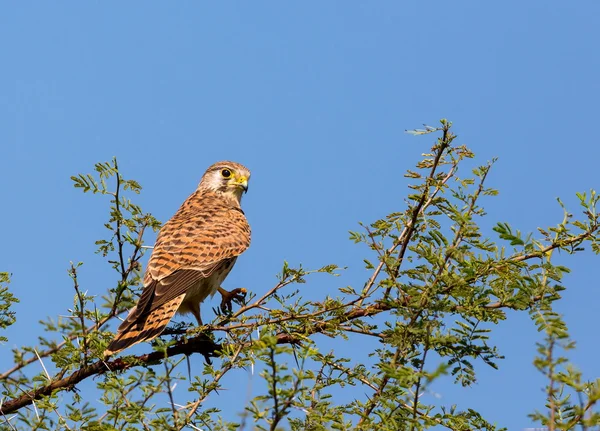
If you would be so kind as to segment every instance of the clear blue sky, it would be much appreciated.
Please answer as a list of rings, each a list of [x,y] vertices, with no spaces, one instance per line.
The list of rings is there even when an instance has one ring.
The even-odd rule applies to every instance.
[[[162,221],[168,219],[196,185],[205,168],[216,160],[231,159],[246,164],[253,172],[250,190],[243,204],[253,229],[253,244],[227,280],[229,288],[242,285],[260,294],[272,286],[283,259],[310,267],[331,263],[350,267],[343,279],[316,279],[302,289],[330,289],[347,284],[362,285],[365,275],[361,262],[366,250],[348,243],[347,231],[401,207],[406,190],[401,175],[430,147],[431,137],[412,137],[402,132],[445,117],[454,121],[460,142],[470,145],[481,163],[498,156],[489,184],[501,190],[498,198],[488,200],[486,226],[504,220],[525,231],[561,221],[562,214],[554,199],[559,195],[575,210],[574,193],[598,186],[598,155],[600,3],[591,1],[419,2],[213,2],[4,2],[0,15],[0,126],[2,221],[0,270],[13,272],[12,289],[20,299],[17,324],[8,331],[9,343],[0,347],[0,369],[8,368],[10,346],[35,343],[40,316],[58,316],[72,306],[73,290],[66,272],[69,260],[86,262],[80,273],[82,288],[100,295],[115,278],[94,250],[94,241],[104,235],[105,202],[71,188],[70,175],[91,170],[94,163],[118,156],[124,174],[141,182],[145,189],[138,201]],[[493,337],[505,357],[498,372],[478,364],[479,381],[473,388],[437,387],[439,403],[479,409],[490,420],[514,430],[532,426],[525,414],[543,406],[542,380],[531,364],[539,335],[527,317],[511,315]],[[596,273],[598,259],[590,254],[563,261],[575,271],[564,280],[568,290],[560,307],[579,345],[572,358],[591,379],[600,375],[600,353],[594,321],[600,297]]]

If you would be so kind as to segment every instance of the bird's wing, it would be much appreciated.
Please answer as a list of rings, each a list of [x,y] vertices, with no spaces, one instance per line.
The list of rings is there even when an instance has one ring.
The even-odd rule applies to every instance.
[[[193,213],[179,212],[163,226],[159,234],[146,270],[143,290],[135,310],[120,327],[126,328],[145,319],[145,315],[186,292],[188,288],[200,280],[208,277],[246,250],[250,243],[250,229],[243,212],[237,208],[213,206],[206,206]]]
[[[129,318],[136,314],[137,307],[132,309],[127,319],[119,328],[113,339],[107,347],[104,353],[105,356],[110,356],[142,341],[153,339],[161,333],[170,321],[172,317],[176,312],[184,298],[186,294],[181,295],[146,313],[143,322],[136,324],[136,321]]]

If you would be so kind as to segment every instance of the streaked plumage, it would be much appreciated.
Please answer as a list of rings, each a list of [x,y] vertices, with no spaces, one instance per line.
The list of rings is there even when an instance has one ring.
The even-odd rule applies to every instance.
[[[106,350],[104,355],[111,355],[139,342],[153,339],[162,332],[176,312],[193,314],[201,325],[200,304],[209,295],[214,294],[233,267],[238,256],[246,250],[250,243],[250,228],[240,205],[242,193],[247,190],[247,182],[251,174],[245,166],[232,162],[226,161],[217,163],[208,168],[195,192],[185,201],[177,212],[161,229],[148,264],[144,279],[144,288],[136,306],[132,308],[126,320],[121,324],[115,337]]]

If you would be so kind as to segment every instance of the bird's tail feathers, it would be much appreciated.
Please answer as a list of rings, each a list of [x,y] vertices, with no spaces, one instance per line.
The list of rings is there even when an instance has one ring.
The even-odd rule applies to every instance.
[[[185,296],[185,293],[179,296],[142,316],[135,316],[136,312],[135,308],[131,310],[125,321],[119,327],[117,333],[114,338],[108,346],[104,353],[105,357],[113,355],[123,350],[140,342],[151,340],[161,334],[179,307]]]

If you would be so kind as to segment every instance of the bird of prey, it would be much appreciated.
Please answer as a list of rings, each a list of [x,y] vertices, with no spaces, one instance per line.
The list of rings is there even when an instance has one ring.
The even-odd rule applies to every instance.
[[[161,229],[146,269],[142,293],[136,305],[132,308],[104,353],[107,356],[117,353],[139,342],[153,339],[162,332],[176,312],[193,314],[201,326],[200,303],[218,290],[225,298],[228,292],[221,288],[221,284],[232,269],[238,256],[249,247],[251,231],[240,205],[242,194],[247,191],[250,171],[242,165],[231,161],[222,161],[210,166],[204,174],[196,191],[185,201],[177,212]]]

